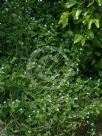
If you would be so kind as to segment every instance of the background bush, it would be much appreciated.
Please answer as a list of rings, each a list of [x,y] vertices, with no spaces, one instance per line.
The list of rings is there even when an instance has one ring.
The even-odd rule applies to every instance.
[[[101,0],[97,1],[84,1],[69,0],[68,2],[60,1],[39,1],[35,0],[25,1],[14,0],[10,1],[5,1],[1,3],[0,8],[0,57],[1,55],[0,64],[0,118],[3,122],[8,136],[16,135],[29,136],[67,136],[76,136],[87,135],[91,136],[96,135],[97,129],[97,120],[101,117],[102,111],[102,82],[101,84],[102,72],[101,37],[101,22],[102,16],[100,13],[102,8],[101,4],[102,4]]]

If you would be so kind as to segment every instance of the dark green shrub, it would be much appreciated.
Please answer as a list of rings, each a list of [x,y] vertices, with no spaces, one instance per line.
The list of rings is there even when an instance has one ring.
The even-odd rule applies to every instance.
[[[102,93],[101,64],[101,14],[99,15],[96,11],[100,12],[101,8],[97,5],[101,5],[101,1],[81,1],[69,0],[67,4],[66,3],[67,8],[64,7],[65,2],[63,1],[56,2],[46,1],[23,1],[15,0],[9,1],[3,3],[0,8],[0,26],[0,53],[1,57],[0,64],[0,120],[2,120],[5,126],[8,136],[16,135],[29,136],[75,136],[85,135],[94,136],[96,132],[96,125],[97,119],[102,115]],[[85,25],[82,24],[83,20],[85,20]],[[58,24],[62,24],[63,28]],[[90,18],[90,13],[93,17]],[[87,19],[89,14],[89,21]],[[99,19],[100,21],[100,28],[99,25]],[[65,10],[65,13],[61,13]],[[85,12],[87,16],[84,16]],[[59,22],[60,15],[61,17]]]

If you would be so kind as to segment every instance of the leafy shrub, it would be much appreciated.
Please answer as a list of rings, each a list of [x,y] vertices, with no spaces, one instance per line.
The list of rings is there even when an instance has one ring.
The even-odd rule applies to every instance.
[[[97,67],[96,60],[100,63],[101,59],[100,51],[100,39],[99,34],[101,37],[101,22],[99,27],[98,19],[100,19],[102,15],[96,17],[96,12],[93,14],[94,22],[89,20],[85,25],[82,25],[83,16],[84,12],[90,14],[94,12],[94,3],[98,11],[99,7],[96,2],[84,3],[80,4],[76,1],[69,0],[66,5],[69,11],[69,12],[66,11],[62,14],[65,9],[63,1],[56,2],[44,1],[14,1],[10,1],[4,2],[0,8],[0,12],[1,18],[0,22],[2,27],[0,27],[0,40],[2,44],[0,47],[1,58],[0,63],[0,119],[4,122],[7,133],[8,136],[16,135],[29,136],[53,136],[51,135],[58,136],[78,136],[85,135],[94,136],[96,132],[96,125],[97,119],[102,115],[102,81],[98,74],[101,74],[101,66]],[[90,38],[84,37],[84,34],[89,34]],[[63,24],[64,29],[58,24]],[[89,65],[92,60],[93,66]],[[99,35],[94,36],[97,31]],[[96,1],[101,5],[100,1]],[[77,10],[76,6],[79,6]],[[91,46],[93,42],[93,48]],[[68,22],[69,20],[69,24],[67,27]],[[61,14],[61,19],[59,20]]]
[[[102,60],[101,51],[102,51],[101,44],[102,39],[101,41],[102,30],[101,32],[102,26],[102,21],[101,23],[102,17],[101,11],[102,7],[102,1],[100,0],[94,0],[96,1],[90,0],[84,0],[86,1],[79,0],[81,1],[73,0],[69,0],[65,5],[65,12],[61,15],[59,23],[60,25],[61,23],[64,29],[66,27],[69,31],[73,42],[73,46],[77,46],[77,48],[81,48],[84,50],[80,52],[80,56],[79,57],[81,61],[80,64],[80,69],[84,75],[88,76],[92,75],[94,77],[98,76],[102,77]]]

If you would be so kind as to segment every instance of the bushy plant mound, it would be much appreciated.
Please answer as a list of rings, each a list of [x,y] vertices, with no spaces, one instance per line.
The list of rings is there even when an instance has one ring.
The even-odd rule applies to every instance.
[[[99,20],[102,19],[102,15],[98,15],[98,13],[93,11],[101,11],[101,0],[97,1],[84,1],[69,0],[67,4],[63,1],[32,1],[24,1],[15,0],[11,1],[8,1],[1,3],[0,10],[0,42],[0,53],[1,57],[0,64],[0,131],[7,133],[4,135],[11,136],[15,135],[24,136],[85,136],[83,135],[92,136],[96,135],[97,129],[97,123],[102,117],[102,94],[101,55],[101,23],[99,24]],[[82,25],[82,21],[84,21],[85,25]]]

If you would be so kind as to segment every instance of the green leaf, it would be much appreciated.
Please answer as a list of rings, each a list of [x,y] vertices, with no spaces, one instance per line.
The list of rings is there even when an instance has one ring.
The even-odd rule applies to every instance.
[[[70,29],[68,32],[68,36],[73,36],[73,33]]]
[[[93,23],[95,23],[96,27],[99,28],[99,19],[90,19],[88,22],[88,29],[91,29]]]
[[[74,9],[72,12],[74,20],[78,20],[80,15],[82,11],[81,9]]]
[[[90,23],[88,25],[88,29],[91,29],[91,27],[94,22],[93,18],[92,20],[91,18],[88,23]]]
[[[93,6],[91,5],[94,4],[94,0],[93,1],[89,3],[87,7]]]
[[[82,36],[81,41],[82,47],[85,43],[85,37]]]
[[[76,20],[78,20],[80,13],[81,15],[82,10],[81,9],[77,9],[76,12]]]
[[[99,27],[99,19],[94,19],[95,24],[98,29]]]
[[[89,37],[89,38],[93,39],[94,38],[94,34],[93,31],[89,30],[88,29],[87,33]]]
[[[74,44],[80,42],[82,38],[82,35],[78,34],[76,34],[74,40]]]
[[[74,44],[80,42],[81,42],[82,47],[85,43],[85,37],[83,35],[79,34],[77,34],[74,39]]]
[[[65,6],[68,8],[70,8],[76,4],[78,2],[75,0],[69,0],[66,4]]]
[[[61,16],[58,24],[62,24],[63,28],[65,28],[67,26],[68,22],[68,17],[69,13],[68,12],[64,12]]]
[[[102,0],[96,0],[99,6],[102,6]]]

